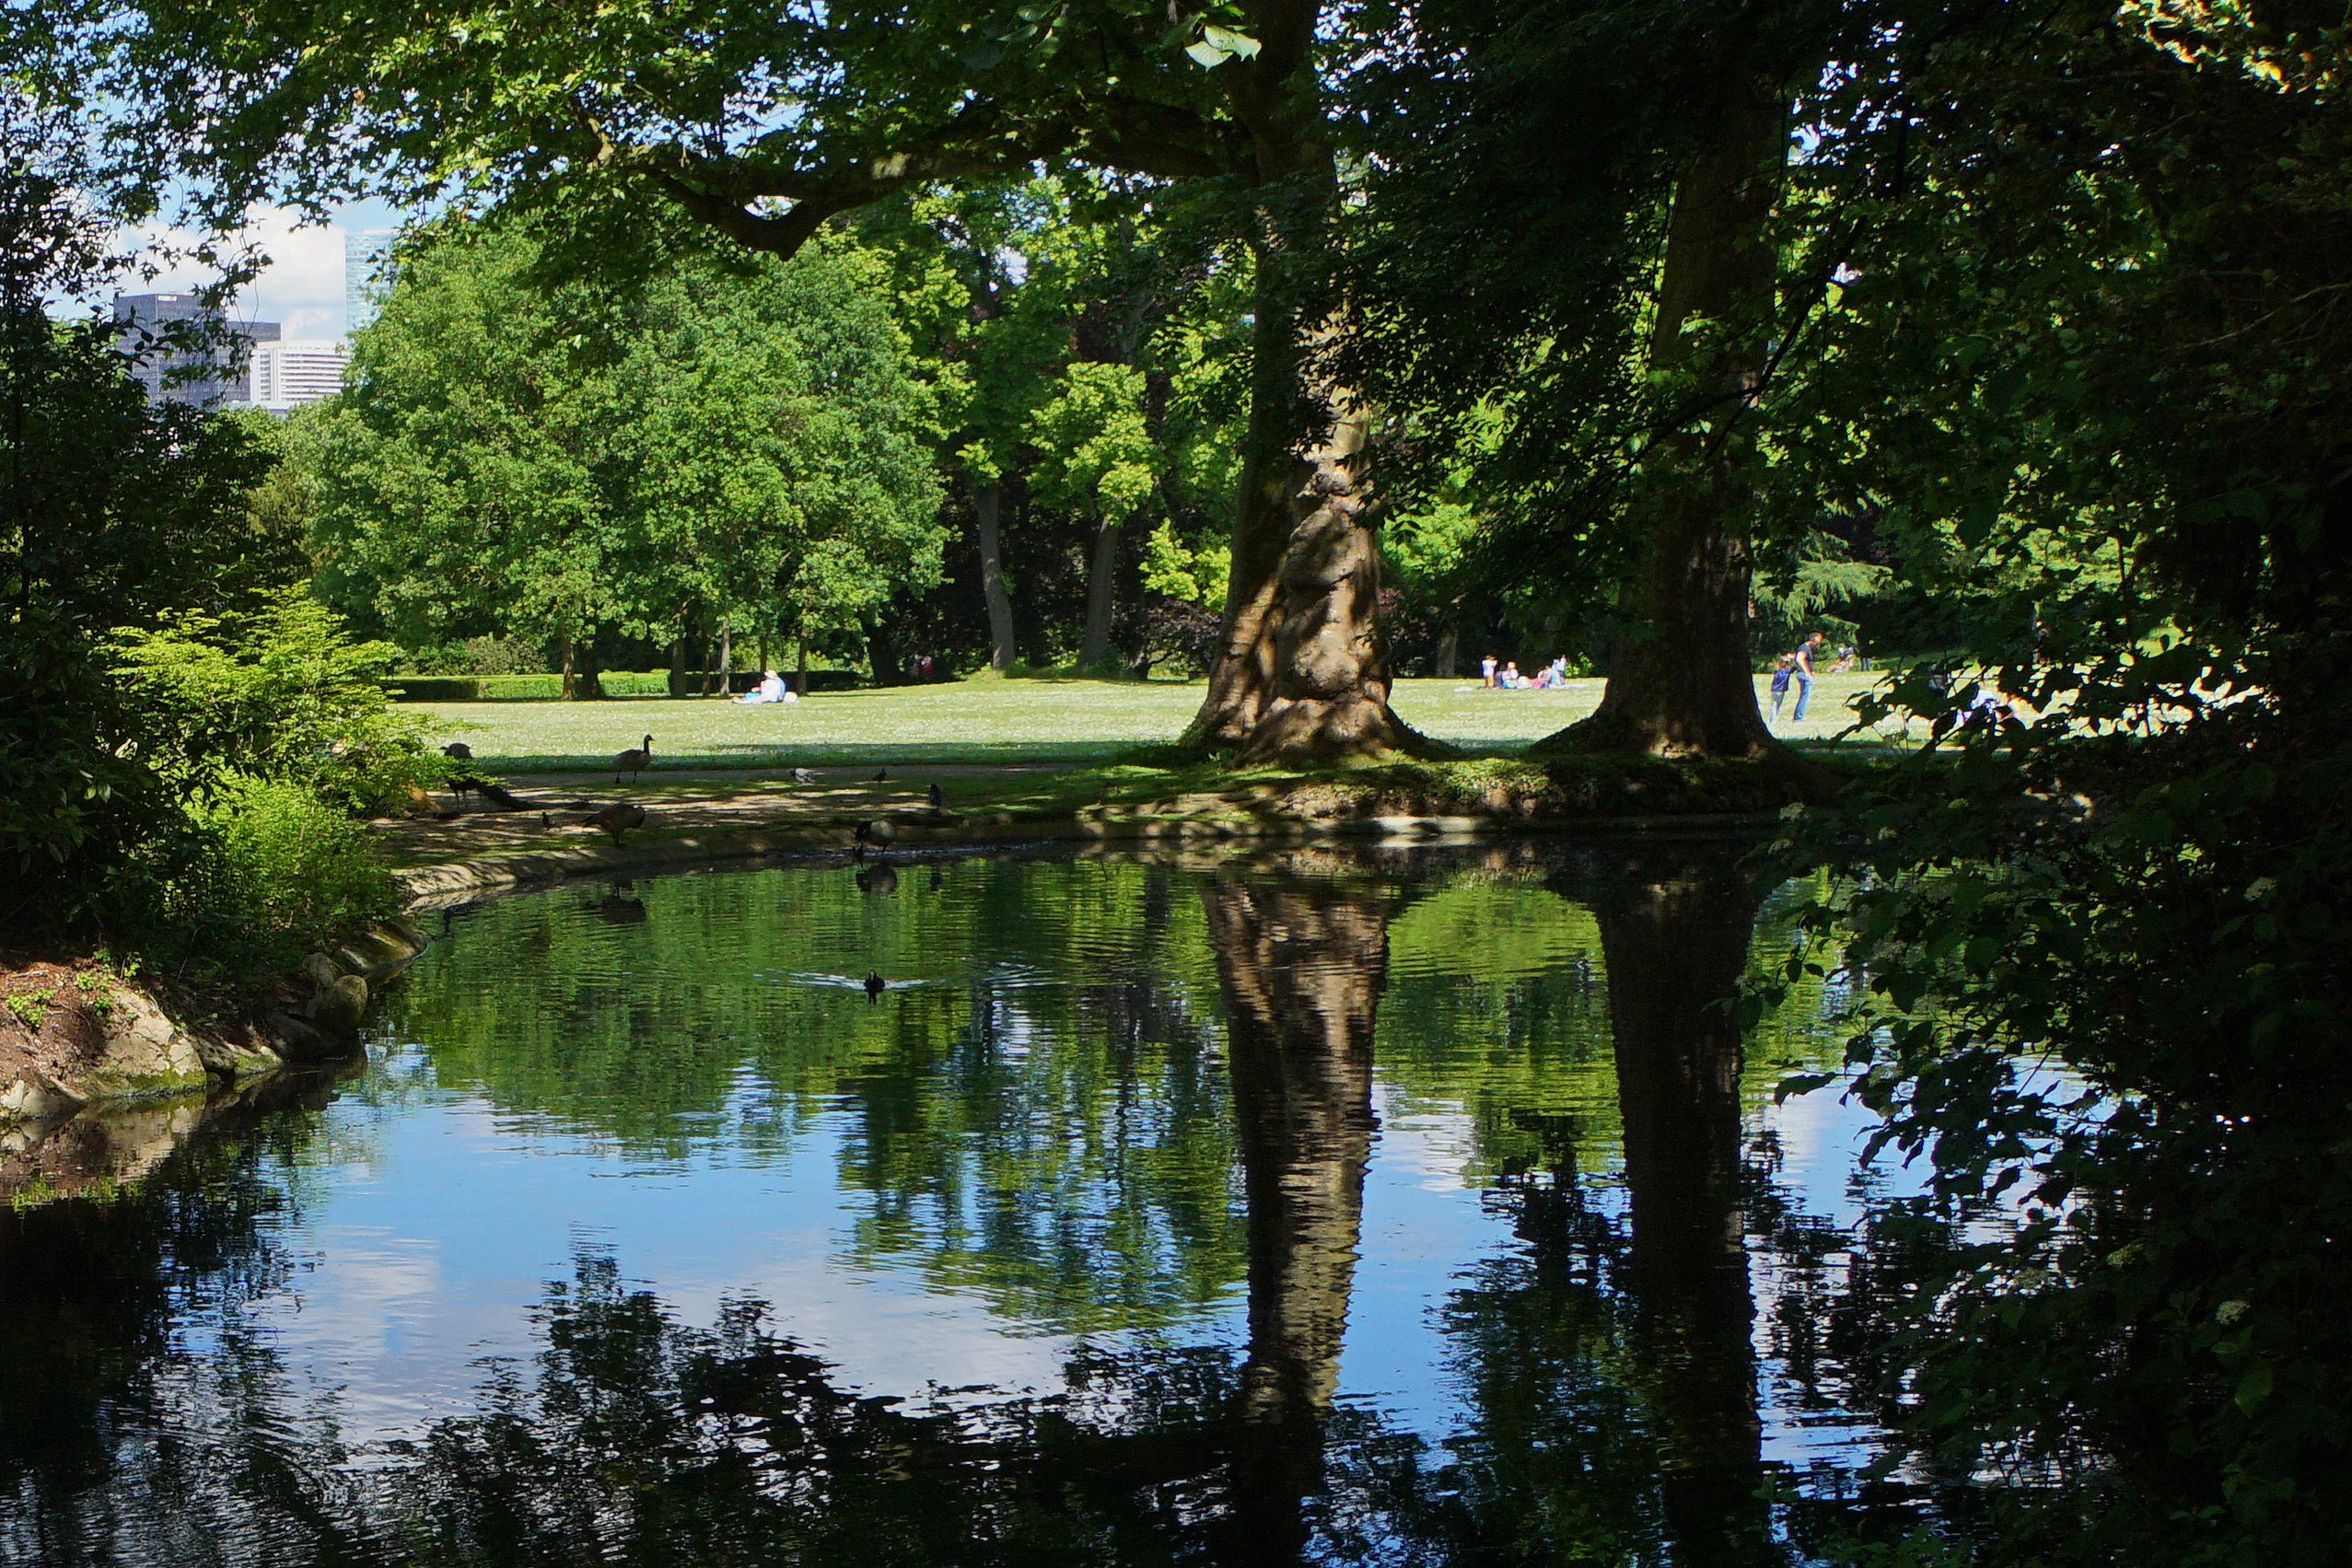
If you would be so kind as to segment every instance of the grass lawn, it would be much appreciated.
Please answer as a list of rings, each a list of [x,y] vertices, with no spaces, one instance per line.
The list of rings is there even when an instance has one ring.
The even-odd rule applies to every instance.
[[[752,768],[904,763],[1081,762],[1101,760],[1138,745],[1173,741],[1202,701],[1201,683],[980,678],[937,685],[816,694],[795,705],[745,706],[716,699],[620,698],[593,703],[512,702],[418,703],[407,710],[426,717],[434,741],[465,740],[481,761],[503,772],[593,771],[651,732],[657,770],[682,767]],[[1432,736],[1481,754],[1511,752],[1591,712],[1602,682],[1581,679],[1558,691],[1483,692],[1473,680],[1410,679],[1398,682],[1392,698],[1400,715]],[[1784,722],[1781,734],[1824,740],[1849,723],[1845,701],[1877,678],[1853,673],[1817,680],[1811,711],[1802,727]]]

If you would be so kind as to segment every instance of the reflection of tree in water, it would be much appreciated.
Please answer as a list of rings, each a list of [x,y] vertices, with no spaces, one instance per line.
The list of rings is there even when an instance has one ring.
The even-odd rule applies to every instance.
[[[1552,884],[1596,915],[1604,953],[1625,1202],[1613,1213],[1606,1182],[1578,1169],[1578,1144],[1601,1133],[1569,1116],[1529,1116],[1548,1167],[1517,1172],[1498,1184],[1521,1247],[1476,1262],[1443,1309],[1451,1362],[1466,1400],[1444,1465],[1405,1474],[1413,1488],[1391,1498],[1399,1529],[1435,1561],[1669,1562],[1686,1568],[1779,1562],[1764,1501],[1750,1283],[1742,1232],[1739,1026],[1729,1002],[1746,960],[1758,900],[1724,855],[1644,855],[1571,862]]]
[[[1702,865],[1648,868],[1641,877],[1612,881],[1596,899],[1609,981],[1632,1234],[1629,1270],[1637,1361],[1659,1435],[1665,1528],[1682,1564],[1750,1562],[1764,1554],[1768,1520],[1756,1494],[1763,1483],[1751,1297],[1741,1206],[1740,1074],[1741,1040],[1733,1000],[1747,958],[1758,900],[1737,870]]]
[[[1555,1167],[1505,1191],[1523,1246],[1474,1264],[1444,1308],[1463,1406],[1441,1451],[1333,1394],[1355,1278],[1372,1137],[1371,1056],[1399,885],[1361,875],[1207,880],[1200,900],[1228,1020],[1228,1087],[1171,1071],[1165,1043],[1193,1026],[1159,987],[1118,977],[1075,989],[1046,1025],[1098,1042],[1044,1064],[1016,1049],[1017,1011],[1064,1003],[980,986],[959,996],[961,1028],[919,1030],[834,1080],[860,1107],[851,1187],[893,1202],[974,1177],[1009,1206],[940,1254],[966,1259],[985,1291],[1051,1306],[1060,1278],[1117,1262],[1049,1233],[1065,1194],[1169,1157],[1165,1139],[1104,1137],[1065,1167],[1039,1131],[1179,1104],[1190,1177],[1135,1174],[1136,1202],[1222,1204],[1238,1144],[1249,1300],[1247,1349],[1089,1346],[1073,1354],[1064,1395],[924,1404],[864,1398],[748,1300],[690,1326],[595,1256],[541,1301],[536,1356],[489,1376],[465,1412],[355,1467],[264,1342],[233,1337],[172,1375],[160,1304],[89,1330],[136,1376],[79,1407],[79,1466],[51,1464],[45,1491],[15,1511],[48,1523],[47,1546],[97,1539],[99,1520],[142,1518],[121,1560],[383,1563],[1245,1563],[1311,1561],[1746,1562],[1768,1558],[1742,1221],[1736,1029],[1716,999],[1738,978],[1755,904],[1742,886],[1703,867],[1663,865],[1627,879],[1554,884],[1597,912],[1604,947],[1630,1210],[1622,1221],[1575,1170],[1576,1128],[1544,1127]],[[0,1528],[0,1561],[104,1561],[97,1549],[33,1551]],[[1195,1244],[1237,1273],[1243,1261],[1211,1225]],[[111,1434],[127,1422],[184,1435],[124,1446]],[[182,1269],[151,1248],[137,1255],[160,1281]],[[192,1185],[157,1203],[198,1203]]]
[[[1304,1509],[1322,1488],[1322,1425],[1332,1408],[1360,1235],[1364,1182],[1374,1127],[1371,1090],[1376,1010],[1386,980],[1386,935],[1393,895],[1345,881],[1260,878],[1207,881],[1203,888],[1228,1025],[1228,1052],[1244,1179],[1249,1235],[1249,1346],[1239,1413],[1250,1454],[1235,1522],[1241,1536],[1263,1549],[1303,1549],[1310,1533]]]
[[[131,1193],[107,1201],[75,1199],[21,1210],[0,1204],[0,1564],[109,1561],[116,1543],[179,1535],[181,1524],[164,1501],[195,1490],[195,1474],[180,1475],[182,1448],[150,1418],[210,1370],[183,1343],[213,1334],[233,1354],[241,1307],[284,1287],[297,1265],[278,1237],[303,1200],[297,1177],[331,1086],[325,1074],[288,1074],[263,1084],[233,1103],[213,1107],[208,1126]]]

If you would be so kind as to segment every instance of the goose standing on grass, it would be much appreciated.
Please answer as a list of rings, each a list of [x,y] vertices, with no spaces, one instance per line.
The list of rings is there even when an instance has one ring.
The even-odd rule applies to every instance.
[[[650,763],[652,736],[648,733],[644,737],[642,747],[622,750],[614,756],[613,762],[617,784],[621,782],[621,774],[629,773],[633,784]]]

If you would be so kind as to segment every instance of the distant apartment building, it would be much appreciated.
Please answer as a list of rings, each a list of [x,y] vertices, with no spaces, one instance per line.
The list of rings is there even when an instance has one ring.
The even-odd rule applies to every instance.
[[[281,326],[273,322],[228,322],[197,293],[155,293],[118,296],[112,305],[120,349],[134,357],[130,374],[143,385],[150,401],[200,407],[247,401],[248,374],[239,364],[252,345],[278,341]]]
[[[277,412],[335,395],[342,389],[343,373],[350,355],[342,342],[323,339],[285,339],[254,344],[249,365],[243,401]]]

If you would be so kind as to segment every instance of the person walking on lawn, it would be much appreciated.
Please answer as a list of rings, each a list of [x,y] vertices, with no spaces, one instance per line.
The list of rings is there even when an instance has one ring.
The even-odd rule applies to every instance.
[[[1825,634],[1816,630],[1809,634],[1795,651],[1793,679],[1799,688],[1791,723],[1802,724],[1807,712],[1814,673],[1814,658],[1816,652],[1825,642]]]

